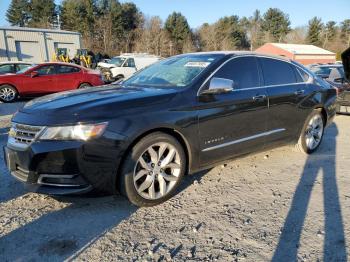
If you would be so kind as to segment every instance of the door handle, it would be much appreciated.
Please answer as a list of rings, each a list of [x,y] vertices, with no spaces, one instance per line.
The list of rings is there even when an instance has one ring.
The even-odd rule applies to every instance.
[[[268,97],[265,95],[255,95],[257,96],[253,96],[253,100],[255,101],[259,101],[264,100]]]
[[[293,94],[298,95],[303,95],[305,91],[306,90],[298,90]]]

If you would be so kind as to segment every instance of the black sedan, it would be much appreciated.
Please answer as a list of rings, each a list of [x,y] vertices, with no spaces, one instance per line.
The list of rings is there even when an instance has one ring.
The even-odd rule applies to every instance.
[[[80,193],[96,189],[112,193],[121,192],[133,203],[139,206],[152,206],[167,200],[174,194],[184,175],[208,168],[243,154],[292,143],[297,144],[302,152],[309,154],[315,151],[321,143],[325,127],[330,123],[335,115],[336,90],[301,65],[284,58],[265,56],[247,52],[212,52],[180,55],[163,60],[141,71],[122,83],[95,89],[72,91],[48,96],[31,101],[14,116],[5,153],[8,168],[13,176],[26,184],[33,191],[51,194],[69,194]]]

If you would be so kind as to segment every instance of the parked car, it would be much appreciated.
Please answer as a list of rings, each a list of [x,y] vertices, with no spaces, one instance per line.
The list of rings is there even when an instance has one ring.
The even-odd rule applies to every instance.
[[[341,91],[338,96],[337,111],[337,113],[348,114],[350,114],[350,48],[349,48],[342,53],[342,59],[344,74],[342,75],[342,79],[343,79],[340,84],[338,83],[337,82],[338,88],[341,88]],[[335,78],[337,77],[336,75]]]
[[[325,127],[330,124],[335,114],[336,90],[301,65],[287,59],[260,55],[248,52],[210,52],[180,55],[166,59],[148,67],[118,85],[112,85],[97,89],[88,89],[46,96],[29,102],[13,118],[5,153],[8,168],[14,177],[26,183],[30,190],[51,194],[69,194],[86,192],[95,189],[112,193],[121,192],[134,204],[140,206],[152,206],[167,200],[174,194],[184,175],[211,167],[240,155],[296,142],[301,152],[312,154],[321,143]]]
[[[0,62],[0,75],[8,74],[13,73],[15,73],[19,71],[29,67],[33,65],[33,63],[30,63],[18,61],[11,61],[7,62]]]
[[[338,63],[336,64],[320,64],[311,66],[310,69],[313,72],[318,76],[330,83],[333,87],[337,89],[338,94],[337,105],[337,113],[341,113],[350,114],[350,82],[346,79],[343,65]]]
[[[100,72],[87,69],[79,66],[66,63],[45,63],[38,65],[34,65],[22,69],[15,74],[0,75],[0,101],[5,102],[14,102],[18,97],[33,96],[38,96],[53,93],[92,86],[104,85]]]
[[[142,69],[160,60],[161,58],[157,56],[147,54],[129,53],[120,55],[111,59],[107,62],[102,62],[98,63],[98,67],[101,71],[104,76],[104,80],[107,82],[111,82],[119,80],[128,78],[132,75],[137,71]]]

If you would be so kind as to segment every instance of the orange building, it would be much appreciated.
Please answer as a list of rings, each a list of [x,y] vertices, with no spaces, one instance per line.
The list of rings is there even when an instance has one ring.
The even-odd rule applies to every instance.
[[[258,53],[283,56],[294,60],[302,64],[306,65],[316,63],[332,63],[336,62],[336,54],[327,50],[318,47],[313,45],[293,44],[271,43],[267,43],[262,46],[255,51]]]

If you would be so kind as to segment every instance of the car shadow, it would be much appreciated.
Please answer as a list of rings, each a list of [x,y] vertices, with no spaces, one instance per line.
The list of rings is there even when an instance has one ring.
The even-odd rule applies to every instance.
[[[347,261],[347,256],[343,222],[342,217],[336,175],[336,137],[338,134],[338,130],[335,124],[332,124],[327,130],[323,138],[323,142],[318,151],[308,157],[301,175],[299,183],[294,194],[290,209],[286,218],[279,240],[277,247],[274,253],[272,261],[298,261],[298,249],[300,245],[300,240],[303,229],[304,222],[306,217],[312,191],[318,176],[323,175],[322,183],[323,183],[324,214],[325,218],[324,232],[323,261]]]
[[[62,209],[48,213],[0,238],[0,261],[43,260],[70,260],[75,258],[102,236],[123,221],[129,218],[138,208],[134,206],[125,198],[119,195],[113,196],[102,196],[95,193],[91,193],[83,196],[76,196],[55,197],[53,198],[69,205]],[[209,171],[207,170],[191,175],[185,177],[176,193],[179,194],[184,190],[194,183],[195,180],[200,181],[203,176]]]
[[[6,145],[9,128],[0,128],[0,182],[1,180],[0,187],[0,203],[2,203],[18,197],[22,195],[26,192],[22,183],[17,182],[13,177],[11,177],[7,169],[5,164],[3,151],[3,146]]]

